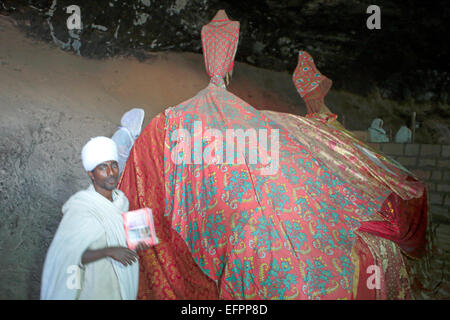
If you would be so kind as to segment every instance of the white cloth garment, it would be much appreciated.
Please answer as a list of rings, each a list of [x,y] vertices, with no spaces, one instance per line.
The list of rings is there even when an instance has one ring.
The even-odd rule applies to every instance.
[[[410,129],[407,126],[403,125],[398,131],[396,134],[395,138],[395,142],[398,143],[411,143],[412,139],[412,133]]]
[[[119,170],[121,174],[129,156],[129,154],[135,141],[140,134],[145,114],[144,110],[139,108],[134,108],[126,112],[122,117],[121,122],[121,126],[115,133],[112,137],[112,140],[116,143],[118,150],[118,158]]]
[[[76,299],[117,299],[132,300],[137,298],[139,270],[138,262],[134,262],[131,266],[125,266],[109,257],[90,263],[85,266],[81,266],[81,258],[84,252],[88,249],[92,250],[107,247],[126,247],[126,240],[123,222],[122,213],[129,210],[129,202],[123,192],[115,188],[112,202],[97,192],[91,184],[90,187],[75,194],[62,207],[63,217],[47,253],[43,270],[41,289],[41,299],[71,300]]]
[[[100,137],[91,138],[85,145],[82,150],[81,155],[83,166],[86,171],[92,171],[99,164],[104,162],[113,160],[117,161],[119,160],[117,147],[114,141],[108,137],[98,136]]]
[[[389,142],[389,139],[385,131],[382,127],[383,125],[383,120],[381,119],[377,118],[373,120],[371,125],[368,129],[369,137],[369,142]]]

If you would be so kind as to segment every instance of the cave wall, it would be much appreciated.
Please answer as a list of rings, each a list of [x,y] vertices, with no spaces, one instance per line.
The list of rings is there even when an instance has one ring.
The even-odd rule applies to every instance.
[[[0,299],[39,299],[42,268],[47,250],[62,217],[60,209],[62,204],[75,192],[88,186],[89,181],[82,170],[79,157],[81,147],[91,136],[104,135],[112,131],[115,125],[110,122],[90,117],[84,114],[58,112],[47,106],[21,100],[19,105],[1,98],[0,103],[2,107],[2,124],[0,128],[0,244],[0,259],[2,267],[0,271]],[[13,111],[5,108],[5,103],[16,106]],[[79,130],[81,122],[83,129]]]
[[[183,0],[103,0],[97,1],[79,0],[4,0],[0,8],[2,14],[8,14],[21,21],[24,29],[32,35],[55,43],[66,50],[71,50],[83,56],[99,58],[123,54],[133,54],[142,59],[146,57],[145,51],[178,51],[201,52],[200,30],[210,20],[218,9],[226,9],[230,17],[241,22],[241,31],[237,60],[272,70],[292,72],[296,65],[298,50],[303,49],[309,51],[316,60],[319,68],[333,80],[335,87],[358,92],[367,92],[378,86],[384,97],[390,98],[448,102],[449,84],[449,45],[445,40],[449,24],[450,10],[445,0],[426,2],[415,0],[404,1],[380,0],[375,3],[381,8],[381,30],[370,30],[365,26],[369,15],[365,12],[372,1],[349,0],[327,1],[323,0],[255,1]],[[78,5],[81,11],[82,31],[69,32],[66,23],[69,16],[65,9],[70,5]]]
[[[449,24],[450,10],[444,0],[429,2],[414,0],[405,1],[381,0],[376,3],[381,8],[381,30],[369,30],[366,25],[369,15],[366,11],[371,1],[349,0],[327,1],[323,0],[255,1],[183,0],[103,0],[99,1],[77,0],[3,0],[0,6],[0,14],[12,16],[29,36],[53,43],[62,49],[89,58],[99,59],[121,55],[132,55],[143,61],[150,58],[152,52],[174,51],[201,53],[201,27],[210,20],[218,9],[225,9],[230,17],[241,22],[240,40],[236,60],[258,67],[291,73],[296,66],[298,50],[302,49],[310,52],[322,72],[333,80],[333,90],[341,90],[366,97],[379,97],[397,102],[392,110],[382,106],[375,110],[361,110],[372,117],[383,116],[386,123],[394,130],[416,110],[418,122],[423,125],[418,143],[448,143],[446,135],[450,130],[450,108],[448,99],[450,90],[449,44],[445,39]],[[366,130],[366,123],[359,120],[357,108],[334,108],[331,104],[331,110],[345,117],[348,128],[354,130]],[[82,30],[67,30],[67,21],[70,15],[65,9],[71,5],[79,5],[82,25]]]

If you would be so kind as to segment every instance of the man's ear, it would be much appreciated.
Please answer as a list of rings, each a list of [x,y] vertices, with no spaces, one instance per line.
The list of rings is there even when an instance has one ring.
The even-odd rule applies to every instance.
[[[93,183],[94,179],[93,171],[87,171],[87,173]]]

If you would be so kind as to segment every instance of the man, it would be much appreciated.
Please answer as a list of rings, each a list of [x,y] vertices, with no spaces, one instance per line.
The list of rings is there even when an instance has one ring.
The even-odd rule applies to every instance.
[[[129,210],[129,202],[125,195],[116,188],[118,181],[118,154],[115,142],[108,137],[97,137],[90,140],[82,149],[82,163],[92,182],[88,189],[75,193],[62,207],[63,217],[48,251],[44,265],[41,289],[41,299],[137,299],[139,269],[137,259],[137,254],[126,247],[126,238],[121,214]],[[145,245],[139,245],[138,250],[146,249]]]

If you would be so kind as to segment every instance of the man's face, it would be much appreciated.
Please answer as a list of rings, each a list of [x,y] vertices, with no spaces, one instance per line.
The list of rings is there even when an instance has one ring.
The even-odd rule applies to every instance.
[[[92,180],[95,188],[97,189],[99,188],[104,190],[111,191],[115,189],[118,183],[119,169],[117,161],[111,160],[112,161],[107,161],[100,164],[96,166],[94,170],[88,173]]]

